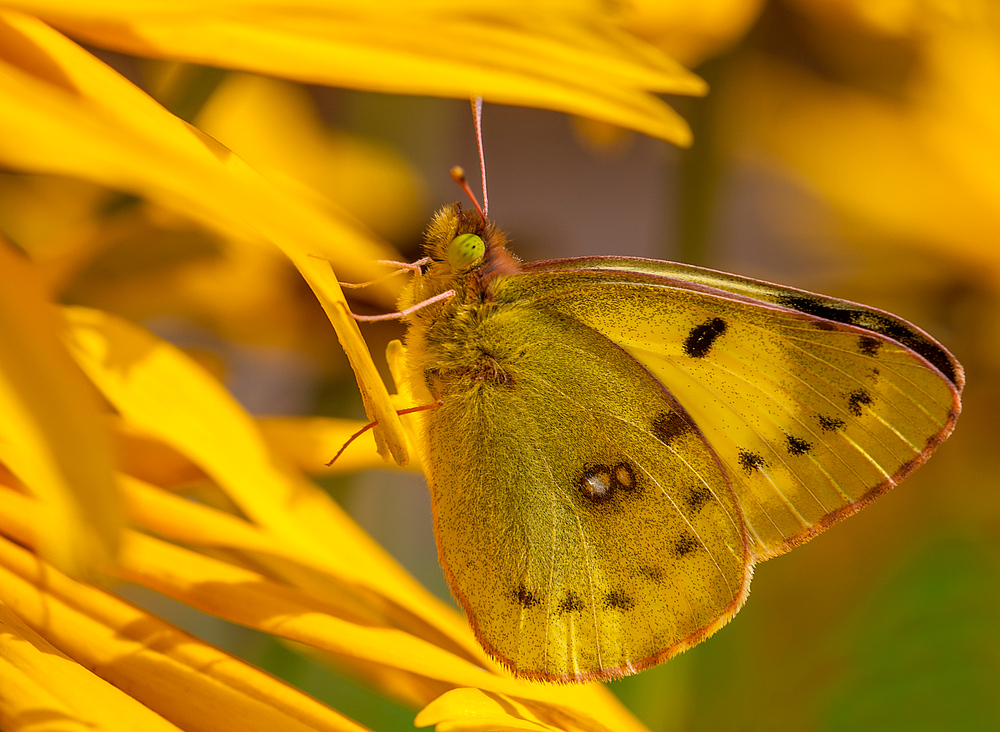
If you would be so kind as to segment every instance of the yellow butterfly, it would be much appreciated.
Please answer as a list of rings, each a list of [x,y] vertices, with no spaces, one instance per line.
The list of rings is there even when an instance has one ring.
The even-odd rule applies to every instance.
[[[960,411],[963,368],[941,345],[913,325],[882,311],[798,290],[690,266],[646,259],[590,257],[523,264],[505,249],[505,236],[481,214],[454,204],[439,210],[427,232],[428,264],[403,294],[402,309],[435,300],[407,315],[406,376],[417,400],[441,405],[418,415],[418,446],[428,475],[440,558],[450,586],[485,650],[518,677],[560,682],[615,678],[650,667],[703,640],[732,618],[747,597],[754,564],[801,544],[888,490],[924,461],[951,432]]]

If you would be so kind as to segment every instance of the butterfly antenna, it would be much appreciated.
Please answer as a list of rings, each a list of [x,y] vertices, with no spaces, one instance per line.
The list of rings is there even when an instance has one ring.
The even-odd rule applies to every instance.
[[[331,467],[343,453],[349,445],[364,433],[378,425],[379,421],[373,421],[366,425],[361,429],[352,435],[344,444],[337,453],[330,461],[326,463],[326,467]],[[397,415],[403,415],[438,408],[443,405],[443,401],[438,399],[436,403],[429,405],[424,405],[396,411]]]
[[[477,96],[472,102],[472,108],[476,133],[482,182],[483,204],[483,216],[484,224],[488,216],[488,198],[484,152],[482,129],[482,114],[483,100],[481,96]]]
[[[465,174],[464,169],[459,166],[455,166],[450,170],[450,174],[453,179],[464,191],[469,197],[476,209],[480,215],[484,225],[487,221],[485,213],[483,208],[468,184]]]

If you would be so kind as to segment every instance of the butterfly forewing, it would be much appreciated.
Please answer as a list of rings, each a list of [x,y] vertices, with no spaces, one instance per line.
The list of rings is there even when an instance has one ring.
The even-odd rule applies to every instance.
[[[625,349],[671,392],[700,428],[722,462],[732,484],[758,559],[779,553],[813,535],[893,485],[922,460],[950,432],[958,411],[958,388],[925,355],[951,369],[960,387],[961,370],[945,350],[908,324],[872,310],[830,300],[774,287],[767,302],[702,285],[713,273],[692,268],[691,282],[623,269],[637,260],[589,259],[589,271],[545,271],[540,265],[506,283],[518,298],[594,328]],[[745,291],[767,289],[763,283],[729,278]],[[884,326],[877,331],[850,324],[863,322]],[[675,276],[683,267],[662,263]],[[800,306],[794,309],[775,304],[783,300]],[[610,264],[605,270],[595,268],[602,260]],[[836,320],[812,314],[810,310],[833,316]],[[660,265],[639,259],[647,268]],[[894,333],[909,346],[884,333]]]
[[[646,667],[692,644],[722,625],[741,605],[749,584],[749,561],[743,521],[721,465],[692,420],[662,386],[619,347],[593,329],[555,313],[511,303],[498,303],[472,324],[438,324],[424,340],[412,339],[409,348],[431,391],[442,399],[442,407],[422,415],[424,443],[441,557],[451,585],[485,647],[520,675],[556,680],[608,678]],[[471,344],[475,362],[462,364],[434,354],[421,367],[421,354],[433,354],[437,340]]]

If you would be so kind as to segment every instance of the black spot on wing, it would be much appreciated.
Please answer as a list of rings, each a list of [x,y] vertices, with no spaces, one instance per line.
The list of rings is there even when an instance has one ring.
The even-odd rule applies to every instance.
[[[868,336],[860,336],[858,339],[858,350],[864,355],[871,357],[876,357],[882,345],[882,341]]]
[[[762,456],[758,454],[740,447],[739,451],[738,460],[741,466],[748,475],[766,466],[766,462]]]
[[[705,485],[698,482],[693,489],[684,496],[684,503],[688,506],[692,513],[696,513],[710,501],[712,497],[711,490]]]
[[[583,602],[576,593],[571,590],[569,590],[560,601],[558,608],[558,613],[563,614],[582,611],[585,607]]]
[[[782,295],[775,300],[778,304],[810,315],[863,328],[890,338],[912,350],[924,358],[934,366],[954,384],[958,383],[955,365],[949,353],[935,342],[915,329],[906,322],[889,315],[851,306],[845,303],[841,306],[836,306],[820,298],[801,295]]]
[[[863,414],[862,406],[870,406],[874,400],[872,396],[864,389],[859,389],[849,393],[847,407],[849,412],[855,416],[859,417]]]
[[[826,432],[833,432],[842,430],[845,426],[845,423],[842,419],[831,417],[824,415],[818,415],[819,424],[821,429]]]
[[[674,545],[674,549],[678,557],[683,557],[697,550],[700,546],[696,538],[692,534],[684,532]]]
[[[786,445],[788,453],[793,456],[798,456],[809,453],[812,449],[812,444],[805,439],[788,434],[786,434]]]
[[[727,329],[727,324],[722,318],[716,317],[704,323],[693,328],[686,339],[683,348],[685,353],[692,358],[702,358],[706,356],[717,340]]]
[[[662,581],[664,576],[664,571],[662,567],[649,565],[650,566],[642,566],[639,571],[642,576],[651,582],[658,583]]]
[[[519,585],[514,594],[516,600],[523,608],[530,608],[536,606],[539,602],[535,595],[522,584]]]
[[[676,412],[670,411],[658,414],[654,420],[652,427],[653,435],[663,443],[668,446],[673,439],[681,437],[693,429],[689,421],[682,415]]]
[[[633,600],[620,590],[613,590],[605,595],[604,602],[605,607],[610,608],[628,611],[634,608],[635,604]]]

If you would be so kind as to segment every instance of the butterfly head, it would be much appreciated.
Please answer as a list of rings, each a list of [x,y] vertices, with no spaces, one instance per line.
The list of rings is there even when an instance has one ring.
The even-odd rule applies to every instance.
[[[459,202],[444,207],[437,212],[429,225],[426,235],[426,253],[433,260],[435,268],[445,268],[453,275],[462,275],[477,272],[481,275],[490,276],[517,269],[517,260],[505,250],[506,237],[494,224],[484,221],[476,210],[464,210]]]

